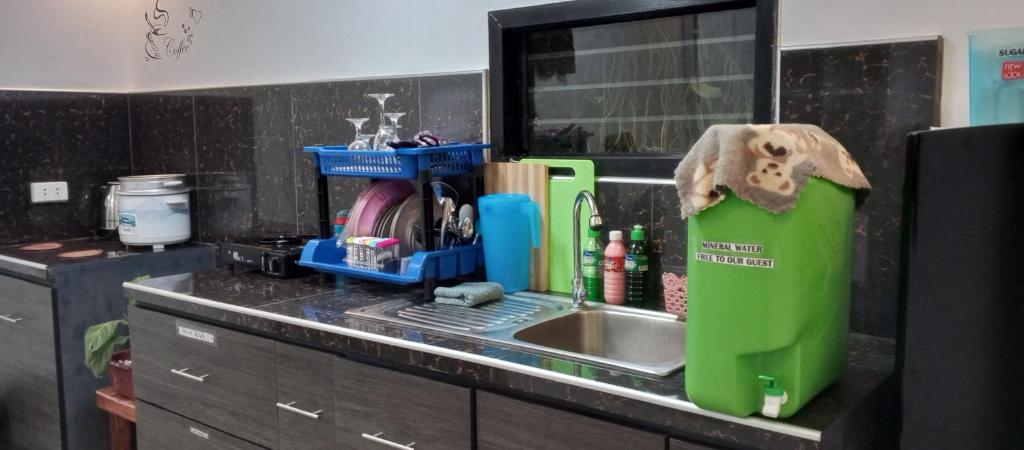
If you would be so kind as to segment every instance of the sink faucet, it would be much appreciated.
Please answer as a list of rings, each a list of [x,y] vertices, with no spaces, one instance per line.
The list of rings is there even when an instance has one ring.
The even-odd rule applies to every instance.
[[[580,223],[580,218],[583,200],[587,202],[591,212],[588,225],[590,229],[599,230],[603,229],[603,221],[600,215],[593,195],[590,191],[582,190],[577,195],[574,203],[573,216],[573,242],[574,260],[573,298],[572,305],[573,309],[580,309],[585,308],[588,294],[583,284],[581,260]]]

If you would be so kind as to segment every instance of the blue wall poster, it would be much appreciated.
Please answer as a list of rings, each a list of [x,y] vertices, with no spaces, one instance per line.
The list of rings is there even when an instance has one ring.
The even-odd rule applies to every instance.
[[[969,34],[970,72],[970,125],[979,125],[1024,122],[1024,28],[976,31]]]

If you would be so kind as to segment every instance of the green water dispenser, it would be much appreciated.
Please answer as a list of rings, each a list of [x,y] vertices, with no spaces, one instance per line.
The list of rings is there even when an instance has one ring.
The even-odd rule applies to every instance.
[[[716,125],[709,128],[675,171],[683,215],[688,221],[687,273],[688,277],[688,301],[685,382],[689,399],[702,408],[741,417],[756,413],[773,418],[789,418],[846,371],[850,301],[855,193],[871,187],[851,155],[840,143],[816,126],[796,124],[770,125]]]
[[[777,215],[732,195],[688,220],[688,294],[686,390],[691,400],[700,407],[739,416],[760,412],[769,417],[789,417],[842,374],[846,368],[854,198],[853,191],[824,180],[810,178],[794,209]],[[770,388],[763,379],[771,378]]]

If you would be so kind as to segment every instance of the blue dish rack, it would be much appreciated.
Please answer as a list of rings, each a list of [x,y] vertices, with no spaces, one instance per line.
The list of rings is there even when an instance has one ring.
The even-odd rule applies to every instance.
[[[483,251],[480,243],[435,250],[431,227],[424,227],[422,239],[427,249],[414,253],[404,273],[377,272],[349,267],[344,261],[346,249],[338,247],[332,233],[327,176],[361,177],[375,179],[403,179],[413,181],[425,205],[435,201],[430,183],[435,177],[470,176],[474,209],[477,198],[483,195],[483,175],[484,151],[491,145],[455,143],[441,146],[376,151],[372,150],[349,150],[344,146],[308,146],[303,149],[313,155],[317,182],[317,191],[321,239],[310,240],[306,245],[300,258],[299,264],[321,272],[399,285],[423,284],[425,302],[433,299],[433,290],[437,281],[475,274],[482,277]],[[423,208],[423,224],[434,224],[432,208]]]

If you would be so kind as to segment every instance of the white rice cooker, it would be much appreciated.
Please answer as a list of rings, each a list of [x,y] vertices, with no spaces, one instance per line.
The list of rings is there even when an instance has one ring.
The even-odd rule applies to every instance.
[[[147,175],[120,177],[121,188],[117,193],[118,217],[118,232],[121,242],[127,245],[161,247],[166,244],[180,243],[189,240],[191,236],[189,189],[185,184],[185,174],[169,174],[167,175]]]

